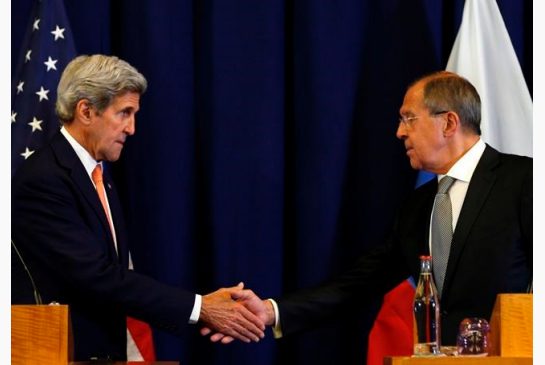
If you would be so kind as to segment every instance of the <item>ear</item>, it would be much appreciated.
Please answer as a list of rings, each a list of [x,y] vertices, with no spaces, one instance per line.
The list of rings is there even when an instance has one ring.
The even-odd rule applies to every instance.
[[[90,124],[92,120],[93,110],[92,106],[87,99],[82,99],[77,102],[75,110],[75,119],[76,119],[82,122],[83,124],[88,125]]]
[[[461,122],[459,117],[457,113],[452,111],[448,111],[450,112],[445,113],[445,122],[443,126],[443,136],[445,137],[449,137],[454,135],[457,131],[461,129]]]

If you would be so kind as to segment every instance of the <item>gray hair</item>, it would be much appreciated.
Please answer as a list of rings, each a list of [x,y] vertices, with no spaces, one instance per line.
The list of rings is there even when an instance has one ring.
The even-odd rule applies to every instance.
[[[85,55],[77,57],[68,64],[62,74],[57,90],[56,112],[62,123],[68,123],[73,120],[76,106],[79,100],[85,99],[101,113],[107,108],[115,97],[128,92],[144,93],[147,87],[147,82],[144,76],[128,63],[114,56],[96,55]]]
[[[475,87],[466,79],[452,72],[444,71],[439,71],[423,77],[416,81],[413,85],[420,81],[424,82],[424,104],[428,109],[431,114],[446,111],[453,111],[457,113],[460,118],[462,126],[466,131],[470,131],[481,136],[481,99]]]

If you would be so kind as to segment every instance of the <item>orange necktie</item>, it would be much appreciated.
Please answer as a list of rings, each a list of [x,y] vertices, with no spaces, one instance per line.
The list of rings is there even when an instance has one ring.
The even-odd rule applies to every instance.
[[[151,329],[148,324],[131,317],[127,317],[127,327],[138,349],[144,360],[149,361],[155,361],[155,354]],[[107,218],[113,236],[114,233],[114,229],[107,205],[103,180],[102,166],[98,163],[92,173],[92,179],[95,184],[98,196],[101,202]]]
[[[96,187],[97,193],[102,204],[104,210],[111,230],[113,235],[114,231],[106,200],[105,194],[105,190],[103,180],[102,166],[98,163],[92,172],[92,179]]]

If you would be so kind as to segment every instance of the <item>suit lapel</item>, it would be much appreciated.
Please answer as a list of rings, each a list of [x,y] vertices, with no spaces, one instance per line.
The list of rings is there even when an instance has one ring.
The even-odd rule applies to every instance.
[[[65,137],[59,132],[53,139],[51,143],[52,148],[61,166],[67,169],[74,183],[92,208],[103,226],[104,229],[108,236],[109,246],[115,255],[114,243],[109,224],[100,200],[91,180],[79,158]]]
[[[454,233],[446,273],[443,292],[443,300],[448,294],[448,289],[456,271],[464,247],[473,225],[479,214],[496,180],[496,175],[493,171],[494,167],[499,163],[499,153],[491,147],[487,146],[476,168],[469,184],[468,188]]]

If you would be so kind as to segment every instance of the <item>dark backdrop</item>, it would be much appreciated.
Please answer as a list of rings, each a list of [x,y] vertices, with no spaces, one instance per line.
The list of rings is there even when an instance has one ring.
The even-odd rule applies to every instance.
[[[462,0],[299,0],[295,1],[251,0],[212,1],[166,0],[147,1],[65,0],[78,54],[113,53],[135,65],[149,80],[149,89],[141,101],[136,134],[127,144],[122,158],[113,168],[130,227],[132,253],[137,269],[166,282],[202,293],[242,281],[264,298],[316,284],[345,267],[362,251],[381,242],[401,198],[414,186],[415,173],[411,171],[401,143],[395,139],[398,111],[407,84],[421,74],[444,68],[462,17]],[[197,327],[189,327],[182,339],[156,331],[158,359],[178,359],[184,364],[364,364],[368,330],[381,298],[369,298],[358,313],[352,313],[322,328],[276,342],[270,333],[260,344],[220,346],[198,336]],[[532,1],[497,0],[532,93]],[[33,0],[12,0],[12,73],[16,63]]]

